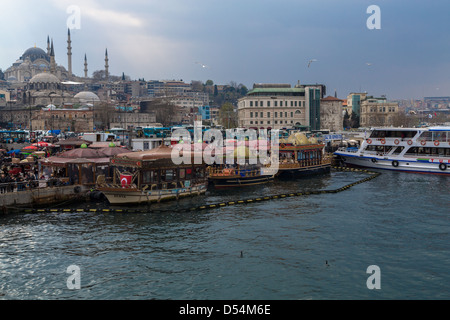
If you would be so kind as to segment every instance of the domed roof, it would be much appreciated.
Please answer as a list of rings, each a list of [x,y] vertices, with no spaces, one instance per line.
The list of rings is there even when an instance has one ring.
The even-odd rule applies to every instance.
[[[44,59],[50,62],[50,58],[44,50],[40,48],[36,47],[34,47],[27,49],[23,54],[20,60],[25,60],[27,57],[33,62],[38,59]]]
[[[80,100],[81,101],[87,102],[100,101],[99,97],[94,93],[89,91],[83,91],[78,93],[73,97]]]
[[[54,75],[50,73],[44,73],[46,72],[37,74],[31,78],[29,82],[32,83],[60,83],[61,81]]]

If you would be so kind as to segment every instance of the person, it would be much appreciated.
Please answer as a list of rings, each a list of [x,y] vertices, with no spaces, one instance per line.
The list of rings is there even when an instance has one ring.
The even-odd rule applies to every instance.
[[[6,191],[6,185],[7,181],[6,177],[4,173],[2,173],[0,179],[0,193],[5,193]]]

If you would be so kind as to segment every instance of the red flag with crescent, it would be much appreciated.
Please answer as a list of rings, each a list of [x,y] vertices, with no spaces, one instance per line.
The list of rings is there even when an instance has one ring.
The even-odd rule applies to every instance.
[[[132,181],[132,175],[121,174],[120,176],[121,186],[126,188],[130,186]]]

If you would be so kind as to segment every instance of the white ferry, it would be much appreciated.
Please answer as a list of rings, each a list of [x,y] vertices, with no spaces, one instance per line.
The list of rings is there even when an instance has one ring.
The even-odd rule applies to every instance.
[[[378,128],[372,129],[369,137],[363,140],[359,149],[343,148],[338,149],[334,154],[337,160],[347,166],[365,167],[377,169],[384,169],[420,173],[437,174],[450,175],[450,127],[444,127],[415,128]]]

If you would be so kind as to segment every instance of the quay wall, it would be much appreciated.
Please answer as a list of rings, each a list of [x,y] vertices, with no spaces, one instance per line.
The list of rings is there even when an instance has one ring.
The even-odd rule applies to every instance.
[[[73,185],[69,186],[58,186],[42,188],[38,188],[16,192],[11,192],[0,194],[0,206],[4,209],[3,211],[9,207],[24,207],[43,206],[85,197],[86,193],[89,189],[88,187],[80,185]]]

